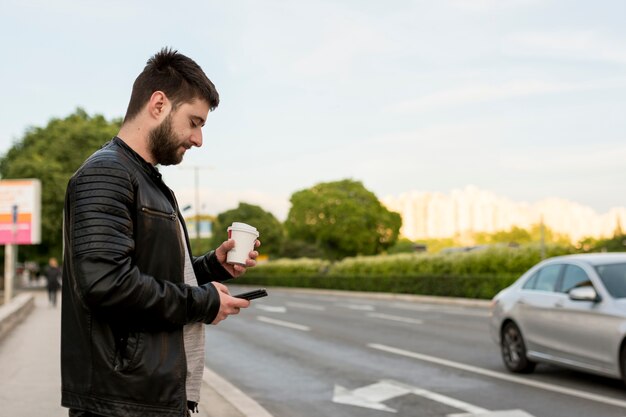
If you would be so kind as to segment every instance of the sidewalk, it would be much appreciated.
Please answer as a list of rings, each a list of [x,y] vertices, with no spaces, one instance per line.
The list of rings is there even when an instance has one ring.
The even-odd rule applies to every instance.
[[[32,312],[0,341],[0,414],[13,417],[27,417],[36,416],[59,417],[68,415],[67,409],[60,406],[61,387],[60,372],[60,332],[61,322],[60,313],[61,309],[60,304],[55,308],[48,306],[47,296],[45,292],[37,291],[32,293],[35,298],[35,306]],[[197,414],[191,414],[195,417],[246,417],[242,413],[232,406],[230,402],[206,383],[203,383],[201,403]]]

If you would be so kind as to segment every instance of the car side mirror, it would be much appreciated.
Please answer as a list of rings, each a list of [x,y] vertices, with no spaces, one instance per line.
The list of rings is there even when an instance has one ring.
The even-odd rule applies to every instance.
[[[595,289],[591,286],[584,286],[582,287],[574,288],[570,290],[568,294],[570,299],[576,301],[587,301],[598,302],[602,299],[597,293]]]

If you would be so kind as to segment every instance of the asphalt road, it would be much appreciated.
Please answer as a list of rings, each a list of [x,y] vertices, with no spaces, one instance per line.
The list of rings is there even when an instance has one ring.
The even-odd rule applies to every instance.
[[[269,296],[253,301],[252,307],[216,326],[209,326],[207,333],[207,366],[250,396],[275,417],[310,417],[314,416],[363,417],[394,415],[403,417],[456,416],[525,417],[621,417],[626,416],[626,388],[618,381],[540,364],[532,375],[515,375],[507,372],[502,364],[498,348],[490,338],[488,330],[488,311],[482,308],[318,294],[268,288]],[[232,294],[249,288],[231,286]]]

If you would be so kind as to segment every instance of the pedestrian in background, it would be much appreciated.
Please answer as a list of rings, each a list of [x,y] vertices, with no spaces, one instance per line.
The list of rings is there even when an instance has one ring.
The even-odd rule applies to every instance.
[[[226,264],[226,253],[235,246],[230,239],[200,258],[191,256],[189,236],[174,193],[165,185],[156,165],[179,164],[187,150],[202,145],[202,129],[209,113],[218,106],[220,96],[197,62],[167,47],[152,57],[134,83],[128,108],[118,135],[87,159],[70,180],[66,193],[64,216],[64,246],[61,360],[62,382],[62,405],[69,408],[69,416],[180,417],[197,410],[204,367],[204,324],[215,324],[249,306],[249,301],[232,297],[222,281],[239,276],[256,263],[257,251],[251,251],[244,265]]]
[[[61,278],[62,274],[56,258],[53,257],[49,259],[48,264],[44,272],[45,277],[47,282],[47,288],[49,303],[50,306],[56,307],[57,301],[57,294],[61,286]]]

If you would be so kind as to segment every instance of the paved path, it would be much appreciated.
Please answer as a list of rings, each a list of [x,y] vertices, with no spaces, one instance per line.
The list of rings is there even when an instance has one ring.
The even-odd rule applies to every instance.
[[[48,305],[46,292],[33,292],[35,299],[35,309],[0,341],[0,416],[29,417],[35,416],[56,417],[67,416],[67,409],[60,406],[61,389],[60,372],[60,304],[55,308]],[[245,417],[219,393],[204,382],[202,389],[202,397],[199,413],[191,415],[201,417]]]
[[[18,417],[35,416],[44,416],[48,417],[67,416],[67,410],[60,406],[60,305],[55,308],[48,306],[47,295],[38,291],[35,295],[35,307],[26,319],[15,327],[0,342],[0,407],[2,415]]]

